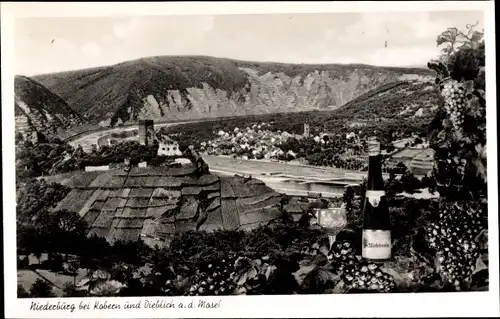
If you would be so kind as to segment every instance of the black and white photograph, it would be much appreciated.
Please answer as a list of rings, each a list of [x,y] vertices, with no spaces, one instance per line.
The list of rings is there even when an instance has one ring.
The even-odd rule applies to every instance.
[[[497,299],[497,304],[485,308],[498,310],[498,230],[494,24],[486,14],[488,1],[435,4],[427,2],[396,6],[382,2],[378,5],[340,3],[342,11],[286,11],[286,3],[278,4],[284,12],[214,12],[215,4],[204,3],[205,11],[170,14],[169,9],[113,13],[111,4],[89,4],[85,15],[78,13],[79,4],[67,15],[54,3],[37,16],[25,13],[43,3],[12,4],[7,9],[26,15],[11,15],[8,91],[2,90],[3,136],[9,130],[4,157],[4,246],[13,267],[6,266],[4,276],[18,288],[7,293],[14,302],[26,302],[24,308],[10,311],[28,318],[90,315],[128,317],[127,310],[165,316],[183,300],[198,309],[220,314],[234,300],[241,305],[255,296],[283,298],[279,307],[293,307],[299,295],[312,301],[317,294],[325,304],[347,295],[356,316],[356,298],[370,299],[372,308],[381,293],[390,302],[408,295],[465,300],[469,295],[486,302]],[[406,315],[420,307],[406,305]],[[4,52],[4,28],[2,20],[2,57]]]

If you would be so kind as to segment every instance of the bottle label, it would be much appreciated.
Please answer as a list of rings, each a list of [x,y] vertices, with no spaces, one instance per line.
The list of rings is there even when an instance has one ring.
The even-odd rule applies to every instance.
[[[378,207],[379,204],[382,196],[385,196],[385,191],[381,190],[367,190],[365,196],[369,203],[374,207]]]
[[[376,138],[372,137],[370,138],[369,138],[367,142],[368,150],[368,155],[371,156],[376,156],[380,155],[380,142],[378,142]]]
[[[391,256],[391,232],[388,230],[372,230],[364,229],[362,236],[362,257],[369,259],[389,259]]]

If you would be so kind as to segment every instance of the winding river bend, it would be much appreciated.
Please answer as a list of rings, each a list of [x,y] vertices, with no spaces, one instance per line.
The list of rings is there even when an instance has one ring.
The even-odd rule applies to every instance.
[[[333,197],[342,196],[345,185],[358,185],[366,175],[366,172],[352,171],[343,170],[329,167],[320,167],[287,163],[289,162],[258,160],[249,160],[235,159],[225,156],[203,155],[203,158],[209,166],[212,173],[216,175],[227,176],[232,176],[236,174],[243,175],[250,175],[254,178],[260,179],[270,187],[279,192],[295,196],[305,196],[320,193],[325,197]],[[96,144],[99,138],[115,133],[133,130],[138,128],[138,126],[128,126],[124,127],[119,127],[82,134],[68,140],[68,143],[74,147],[81,145],[84,147]],[[194,122],[192,121],[168,123],[155,123],[155,128],[181,125]]]

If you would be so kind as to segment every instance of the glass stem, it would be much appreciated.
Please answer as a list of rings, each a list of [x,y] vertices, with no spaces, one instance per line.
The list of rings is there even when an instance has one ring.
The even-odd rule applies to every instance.
[[[329,250],[331,250],[332,246],[336,239],[336,235],[328,235],[329,243]]]

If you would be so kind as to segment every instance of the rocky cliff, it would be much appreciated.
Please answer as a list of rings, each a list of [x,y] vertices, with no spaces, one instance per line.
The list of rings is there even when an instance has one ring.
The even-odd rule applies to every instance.
[[[58,136],[58,132],[67,128],[81,125],[83,121],[79,113],[73,110],[63,99],[40,84],[27,77],[21,76],[16,76],[14,82],[15,90],[14,95],[15,105],[16,131],[24,135],[38,133],[46,137]]]
[[[361,95],[383,84],[395,81],[413,79],[425,79],[432,74],[425,69],[414,69],[379,67],[363,65],[293,65],[289,64],[246,62],[219,58],[188,56],[166,56],[140,59],[105,67],[36,76],[34,79],[59,96],[71,107],[76,110],[90,123],[108,126],[135,121],[140,118],[152,118],[157,121],[284,112],[292,112],[312,110],[333,110]]]

